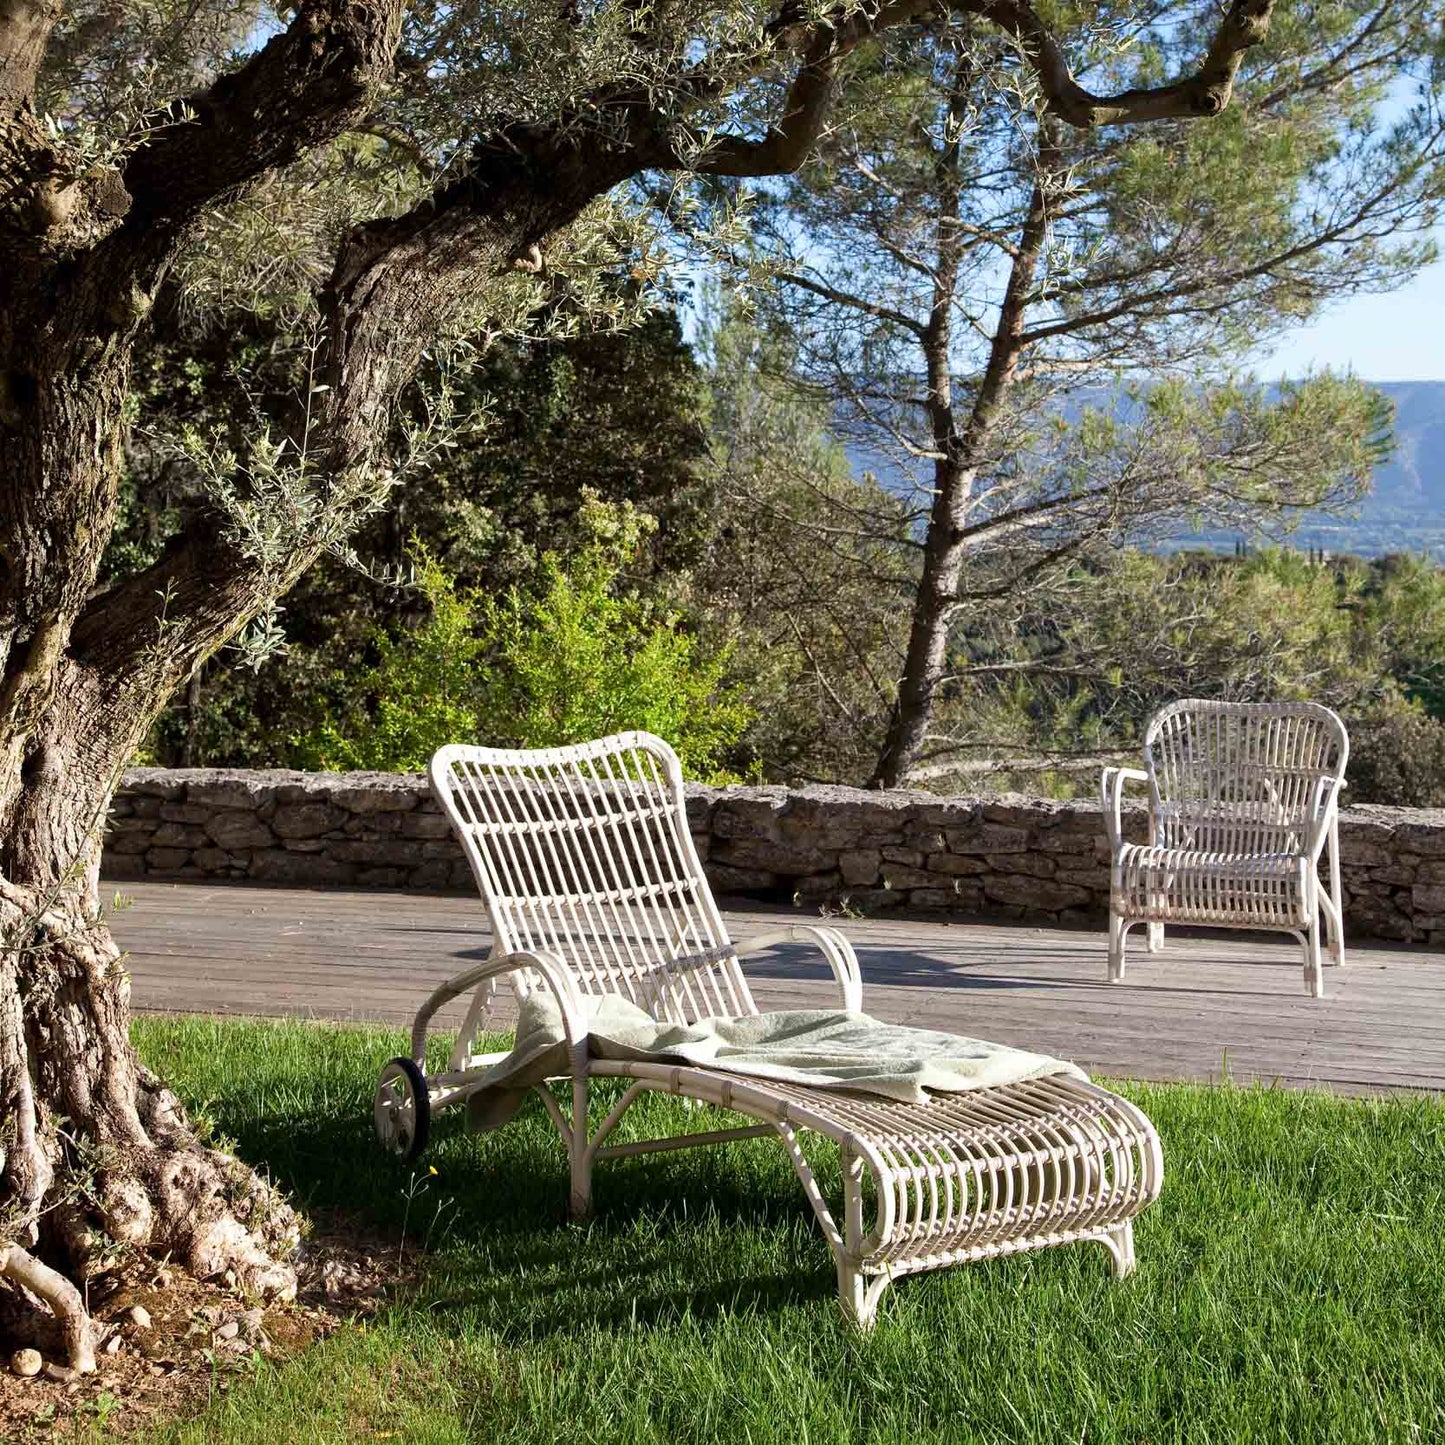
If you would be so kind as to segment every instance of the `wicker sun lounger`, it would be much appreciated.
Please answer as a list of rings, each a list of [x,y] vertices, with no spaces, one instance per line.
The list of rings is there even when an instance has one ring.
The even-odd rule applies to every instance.
[[[589,1055],[583,997],[614,992],[672,1024],[759,1013],[739,962],[744,955],[790,939],[814,943],[833,972],[842,1009],[861,1011],[861,981],[854,951],[836,928],[798,923],[739,948],[732,943],[700,865],[687,822],[680,765],[673,751],[655,736],[629,733],[582,745],[531,752],[448,746],[433,758],[430,779],[469,857],[493,929],[494,955],[435,991],[415,1017],[409,1057],[388,1063],[378,1084],[374,1119],[381,1142],[408,1159],[425,1147],[432,1112],[468,1098],[497,1056],[475,1052],[496,981],[505,977],[521,999],[536,989],[550,990],[562,1015],[570,1058],[570,1113],[548,1084],[538,1090],[569,1152],[573,1217],[589,1211],[592,1168],[599,1160],[761,1135],[782,1141],[835,1258],[843,1309],[859,1326],[870,1326],[887,1283],[906,1274],[1057,1244],[1092,1240],[1105,1246],[1120,1277],[1134,1267],[1132,1219],[1160,1193],[1161,1147],[1151,1123],[1127,1100],[1070,1075],[955,1093],[931,1093],[923,1105],[670,1063],[606,1061]],[[608,1146],[607,1141],[628,1107],[647,1090],[687,1096],[759,1121],[751,1126]],[[444,1070],[423,1073],[428,1026],[444,1003],[473,994],[456,1044]],[[830,1139],[841,1151],[842,1212],[830,1208],[799,1144],[802,1130]],[[588,1131],[589,1085],[598,1076],[629,1081],[615,1105]]]

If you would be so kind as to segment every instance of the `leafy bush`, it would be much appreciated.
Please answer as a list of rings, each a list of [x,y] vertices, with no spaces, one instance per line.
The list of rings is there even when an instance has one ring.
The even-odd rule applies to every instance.
[[[1416,705],[1385,706],[1362,718],[1350,721],[1351,753],[1348,769],[1350,789],[1345,799],[1415,807],[1445,807],[1445,725]]]
[[[624,587],[623,569],[636,552],[642,528],[630,512],[611,537],[601,537],[567,565],[546,554],[535,588],[512,587],[496,599],[462,589],[440,565],[424,553],[418,556],[418,585],[430,606],[426,621],[411,629],[378,632],[373,640],[379,661],[348,688],[352,700],[339,721],[328,721],[296,743],[303,765],[335,769],[419,770],[443,743],[472,741],[498,746],[535,747],[561,745],[632,728],[657,733],[675,746],[689,775],[719,780],[721,758],[746,727],[750,716],[737,691],[724,684],[727,650],[705,657],[677,614],[664,611]]]

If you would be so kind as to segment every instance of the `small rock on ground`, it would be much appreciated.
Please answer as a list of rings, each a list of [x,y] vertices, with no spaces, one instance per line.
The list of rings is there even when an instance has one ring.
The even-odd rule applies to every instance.
[[[26,1378],[38,1375],[43,1367],[43,1359],[39,1352],[31,1348],[22,1348],[13,1353],[10,1360],[10,1370],[17,1376]]]
[[[141,1305],[135,1305],[126,1312],[126,1317],[137,1329],[146,1330],[151,1328],[152,1320],[148,1311]]]

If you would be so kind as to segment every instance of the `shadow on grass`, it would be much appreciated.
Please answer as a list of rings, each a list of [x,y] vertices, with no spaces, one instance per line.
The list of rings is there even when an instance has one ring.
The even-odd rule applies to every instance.
[[[459,1113],[440,1122],[428,1153],[414,1165],[400,1165],[376,1146],[360,1099],[354,1114],[335,1110],[230,1118],[223,1101],[211,1108],[242,1157],[256,1164],[306,1210],[339,1210],[428,1250],[428,1282],[408,1307],[421,1308],[458,1331],[481,1324],[509,1341],[575,1331],[580,1317],[605,1330],[720,1313],[769,1313],[830,1296],[837,1287],[831,1258],[781,1146],[762,1140],[600,1164],[594,1176],[594,1215],[583,1225],[567,1221],[568,1174],[562,1144],[536,1099],[505,1129],[481,1137],[464,1131]],[[817,1171],[827,1185],[833,1170],[820,1158]]]

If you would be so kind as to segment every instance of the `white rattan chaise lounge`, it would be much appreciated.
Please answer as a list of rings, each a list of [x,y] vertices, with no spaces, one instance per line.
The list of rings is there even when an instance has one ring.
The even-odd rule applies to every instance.
[[[1326,932],[1331,963],[1345,962],[1337,810],[1349,748],[1344,723],[1331,709],[1311,703],[1251,704],[1182,700],[1163,709],[1149,722],[1144,745],[1145,769],[1105,768],[1101,784],[1106,830],[1112,855],[1108,979],[1124,979],[1126,933],[1134,922],[1148,925],[1150,952],[1160,951],[1167,923],[1288,932],[1299,938],[1304,952],[1304,982],[1314,997],[1324,997],[1321,924]],[[1122,836],[1122,790],[1127,781],[1146,783],[1149,791],[1149,843],[1126,843]],[[1328,888],[1318,877],[1321,854],[1328,848]]]
[[[730,940],[688,830],[680,763],[664,741],[630,732],[584,745],[532,751],[446,746],[432,759],[431,782],[464,846],[490,917],[493,956],[435,991],[414,1019],[410,1058],[393,1060],[382,1072],[374,1109],[378,1137],[394,1152],[411,1159],[426,1142],[432,1112],[467,1099],[496,1056],[476,1053],[495,982],[505,977],[522,1000],[534,989],[549,989],[562,1013],[570,1059],[570,1115],[548,1084],[537,1089],[569,1152],[572,1214],[589,1211],[592,1168],[598,1160],[762,1135],[782,1141],[836,1260],[842,1307],[861,1327],[870,1325],[887,1283],[906,1274],[1077,1240],[1104,1244],[1120,1277],[1134,1267],[1132,1219],[1160,1193],[1162,1150],[1153,1126],[1133,1104],[1077,1077],[1056,1076],[962,1093],[930,1094],[926,1105],[672,1064],[590,1058],[583,995],[620,994],[661,1021],[690,1024],[705,1017],[759,1015],[739,962],[742,954],[791,940],[815,943],[832,969],[844,1010],[861,1010],[861,981],[854,951],[832,927],[795,923],[739,949]],[[703,1101],[759,1121],[755,1125],[608,1146],[607,1139],[631,1104],[650,1089]],[[799,1131],[812,1131],[839,1146],[843,1181],[841,1218],[830,1209],[799,1145]],[[424,1074],[427,1032],[437,1009],[468,992],[474,994],[445,1069]],[[600,1076],[629,1081],[617,1102],[589,1133],[589,1083]]]

